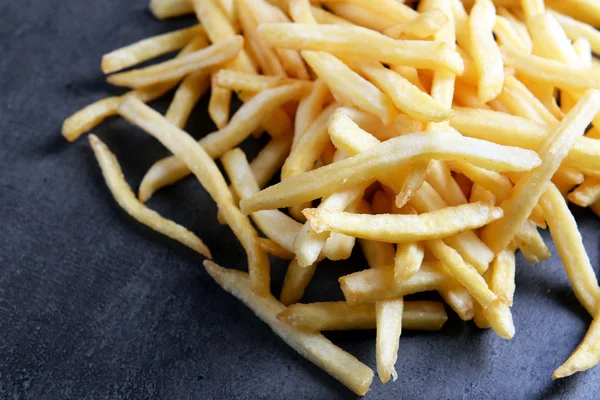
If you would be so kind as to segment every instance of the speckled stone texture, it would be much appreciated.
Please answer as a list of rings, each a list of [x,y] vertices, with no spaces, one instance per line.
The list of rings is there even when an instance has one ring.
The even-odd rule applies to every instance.
[[[0,0],[0,309],[0,399],[344,399],[356,396],[291,350],[238,301],[220,289],[201,268],[201,257],[135,223],[118,208],[107,190],[86,139],[70,145],[58,134],[64,118],[88,103],[120,91],[105,84],[99,66],[102,54],[139,39],[192,24],[192,17],[163,22],[156,21],[146,9],[147,0]],[[519,255],[514,313],[517,334],[510,343],[453,316],[440,333],[407,333],[402,336],[397,367],[399,381],[383,386],[376,379],[368,399],[531,399],[546,398],[597,399],[600,395],[600,368],[552,383],[551,372],[571,353],[584,334],[591,319],[577,302],[554,249],[552,259],[538,265],[527,265]],[[229,230],[217,223],[215,206],[198,183],[191,179],[158,193],[148,204],[196,232],[211,247],[216,261],[227,267],[245,269],[245,255]],[[112,118],[94,131],[116,152],[129,182],[136,188],[148,166],[167,153],[157,141],[121,120]],[[341,299],[337,276],[365,267],[359,251],[347,262],[321,264],[304,301]],[[375,332],[364,331],[327,334],[335,342],[375,369]],[[577,209],[576,214],[594,267],[598,271],[600,221],[589,212]],[[202,101],[187,128],[196,138],[214,129],[205,111],[207,99]],[[273,262],[273,293],[279,293],[286,263]],[[244,146],[252,156],[263,140]],[[163,112],[169,99],[154,103]]]

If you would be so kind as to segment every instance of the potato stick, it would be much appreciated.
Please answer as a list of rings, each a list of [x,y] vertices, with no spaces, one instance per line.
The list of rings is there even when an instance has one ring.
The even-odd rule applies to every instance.
[[[225,14],[215,2],[214,0],[187,0],[193,4],[194,12],[204,28],[211,42],[215,44],[219,42],[225,41],[236,35],[236,31]],[[254,65],[246,52],[242,49],[236,59],[232,63],[234,68],[247,72],[255,73]],[[241,11],[238,15],[242,15]]]
[[[585,178],[584,174],[576,168],[570,167],[561,166],[556,172],[552,178],[553,183],[567,183],[573,185],[573,186],[581,184]]]
[[[352,23],[352,26],[360,26],[383,33],[387,29],[398,23],[384,15],[378,14],[354,4],[345,2],[328,2],[327,8],[337,15]],[[313,14],[317,17],[316,13]]]
[[[402,318],[404,306],[404,302],[401,297],[400,299],[378,302],[375,304],[376,312],[376,352],[377,368],[378,374],[382,383],[387,383],[391,378],[395,381],[397,378],[397,373],[394,367],[397,359],[399,344],[399,340],[402,330]]]
[[[296,303],[301,300],[305,290],[312,278],[316,269],[318,262],[316,262],[308,266],[304,267],[299,266],[296,258],[293,258],[288,267],[280,296],[280,301],[287,306]]]
[[[327,128],[329,119],[339,106],[337,103],[333,103],[321,112],[300,138],[292,149],[283,166],[281,173],[282,182],[283,181],[310,170],[315,162],[320,156],[330,141]]]
[[[478,95],[481,101],[485,103],[497,97],[502,90],[504,80],[504,76],[502,55],[499,50],[498,46],[494,40],[492,30],[495,23],[495,8],[491,0],[477,0],[471,11],[469,19],[469,28],[470,34],[469,39],[471,43],[469,52],[472,57],[477,69],[478,79]]]
[[[508,305],[512,307],[515,288],[515,255],[514,250],[509,247],[498,254],[490,267],[491,271],[488,282],[491,290],[498,296],[500,300],[506,303]]]
[[[546,123],[538,112],[531,106],[527,100],[512,90],[505,84],[503,90],[499,95],[496,100],[500,101],[502,105],[507,109],[506,113],[522,117],[536,122],[542,124]],[[552,116],[555,121],[557,120]],[[559,122],[556,122],[555,125]]]
[[[588,207],[591,205],[600,201],[600,179],[595,177],[587,177],[584,182],[568,195],[568,199],[573,203],[581,207]]]
[[[174,126],[158,113],[137,99],[129,97],[119,105],[119,114],[132,123],[143,129],[158,140],[189,167],[223,212],[225,219],[244,247],[248,256],[249,269],[251,276],[252,288],[258,295],[263,296],[268,294],[270,289],[269,260],[258,244],[258,237],[248,218],[242,215],[239,210],[234,204],[226,183],[218,168],[212,159],[199,144],[183,131]]]
[[[381,141],[384,141],[399,136],[410,133],[419,132],[423,130],[423,122],[411,118],[403,114],[399,114],[394,121],[393,125],[386,127],[378,118],[373,115],[353,107],[343,107],[338,111],[344,113],[358,125],[362,129],[369,132]]]
[[[236,7],[235,0],[217,0],[217,3],[222,12],[224,13],[229,21],[235,29],[237,22],[237,12]]]
[[[228,150],[236,146],[249,136],[261,123],[265,116],[281,105],[300,97],[306,92],[306,86],[293,84],[263,91],[246,103],[236,112],[227,126],[223,129],[205,136],[199,142],[211,157],[218,157]],[[140,198],[147,200],[156,190],[179,181],[190,173],[189,168],[175,157],[171,156],[163,159],[154,164],[146,174],[140,188]]]
[[[448,162],[448,166],[454,171],[459,172],[467,177],[476,184],[492,192],[499,201],[503,201],[511,196],[513,191],[512,186],[509,179],[503,175],[498,173],[474,166],[462,161],[459,160]]]
[[[590,42],[584,38],[577,38],[572,44],[573,48],[579,57],[580,62],[582,67],[587,68],[592,68],[592,62],[593,56]]]
[[[573,41],[575,41],[579,38],[584,38],[589,42],[594,53],[600,53],[600,33],[594,27],[563,14],[551,10],[550,13],[559,23],[568,37]]]
[[[361,248],[369,266],[369,268],[383,268],[392,269],[394,265],[394,257],[395,257],[393,245],[386,243],[369,240],[358,239]],[[372,212],[368,205],[363,202],[362,209],[367,212]]]
[[[211,77],[211,94],[208,107],[208,112],[211,119],[217,127],[217,128],[222,129],[227,125],[229,118],[231,99],[231,90],[220,86],[217,81],[216,77],[216,73],[213,73]]]
[[[309,331],[348,330],[361,329],[376,329],[376,312],[374,304],[366,304],[352,305],[341,301],[339,302],[323,302],[304,304],[293,304],[277,315],[278,319],[298,329]],[[440,330],[447,320],[447,315],[442,303],[433,301],[405,301],[402,316],[402,328],[409,330],[416,330],[435,331]]]
[[[411,134],[388,140],[360,154],[321,168],[296,176],[264,190],[251,198],[241,201],[243,211],[249,213],[262,209],[269,209],[288,206],[315,199],[373,179],[391,169],[400,167],[412,161],[434,158],[449,160],[461,158],[476,165],[501,172],[509,170],[528,170],[539,165],[539,157],[533,152],[519,148],[500,146],[484,141],[456,136],[447,132],[429,132]],[[354,125],[356,130],[361,130],[350,119],[342,114],[337,115],[347,118],[350,124]]]
[[[472,320],[474,316],[474,305],[478,303],[473,298],[466,288],[457,282],[450,282],[444,287],[438,290],[438,292],[443,299],[459,317],[461,320],[466,321]]]
[[[418,17],[419,14],[411,8],[395,0],[381,0],[377,2],[373,2],[368,0],[350,0],[345,3],[353,4],[363,9],[387,18],[398,23],[407,22]],[[329,6],[329,2],[334,4],[339,0],[322,0]],[[338,12],[334,8],[334,12]]]
[[[253,74],[225,69],[221,69],[216,75],[217,84],[221,87],[237,91],[245,91],[253,93],[257,93],[264,90],[288,84],[304,82],[307,86],[312,87],[312,83],[279,76],[272,76]]]
[[[456,182],[452,177],[449,167],[445,163],[435,160],[430,163],[430,168],[428,173],[427,180],[435,190],[439,193],[446,203],[452,206],[456,206],[468,202],[464,194]]]
[[[217,43],[181,58],[171,60],[144,68],[115,74],[108,77],[107,81],[112,84],[119,86],[124,86],[134,88],[140,88],[168,81],[180,79],[186,75],[201,69],[217,65],[232,59],[239,53],[243,46],[243,38],[240,36],[235,36],[228,40]]]
[[[515,237],[515,241],[525,258],[527,262],[534,264],[538,263],[551,257],[551,253],[545,244],[535,225],[532,221],[529,220],[524,223],[519,232]]]
[[[179,128],[183,129],[193,109],[202,95],[208,91],[210,82],[208,70],[201,70],[186,77],[178,87],[166,113],[165,118],[170,122]]]
[[[468,15],[461,0],[451,0],[452,14],[455,24],[455,35],[457,44],[466,52],[468,53],[470,48],[469,27],[469,20]]]
[[[267,253],[278,258],[286,260],[291,260],[294,258],[294,254],[285,249],[270,239],[264,238],[259,238],[258,241],[261,248]]]
[[[475,303],[474,306],[474,312],[473,321],[478,328],[483,329],[489,329],[491,326],[489,322],[487,320],[483,312],[483,308],[479,303]]]
[[[194,13],[193,8],[191,2],[188,0],[150,0],[149,8],[154,16],[159,19],[165,19],[184,15]]]
[[[448,119],[452,114],[451,108],[444,105],[437,101],[404,78],[392,70],[384,67],[381,63],[365,60],[360,60],[355,63],[359,70],[381,90],[389,96],[396,108],[410,116],[418,120],[440,122]]]
[[[542,122],[549,125],[557,125],[559,122],[557,118],[544,106],[534,94],[530,92],[528,88],[523,83],[513,76],[506,76],[504,90],[508,90],[515,96],[522,98],[539,116]]]
[[[355,24],[335,14],[318,7],[312,6],[310,8],[311,13],[316,21],[320,24],[333,24],[345,26],[354,26]],[[290,4],[290,12],[293,16],[294,11],[292,9],[293,0]]]
[[[531,92],[546,108],[549,111],[558,119],[562,119],[564,115],[557,103],[557,99],[555,95],[555,90],[554,86],[551,86],[544,82],[534,80],[522,74],[518,74],[518,79],[525,84],[525,85]]]
[[[410,279],[419,269],[423,261],[424,255],[424,244],[417,242],[413,242],[409,243],[397,244],[394,266],[394,279],[399,282]]]
[[[339,279],[346,301],[350,304],[356,304],[369,303],[392,299],[420,292],[437,290],[447,284],[449,280],[446,276],[438,271],[440,263],[436,262],[424,262],[419,271],[408,280],[401,282],[396,282],[393,276],[394,272],[392,268],[378,268],[366,270],[343,276]]]
[[[396,113],[391,99],[379,89],[371,83],[353,71],[345,64],[340,60],[332,55],[324,52],[306,51],[302,51],[301,54],[319,77],[324,81],[332,92],[339,96],[347,102],[356,106],[379,117],[385,125],[391,125]]]
[[[201,239],[184,227],[170,220],[163,217],[139,202],[124,178],[121,168],[115,156],[109,149],[97,136],[90,134],[89,140],[107,185],[120,207],[136,220],[156,231],[176,240],[208,258],[212,258],[211,252]]]
[[[549,185],[541,198],[541,203],[555,244],[573,288],[576,296],[580,302],[592,316],[597,314],[600,303],[600,288],[594,271],[582,242],[581,233],[577,230],[577,225],[563,197],[554,185]]]
[[[525,23],[520,20],[508,10],[504,7],[497,7],[497,15],[507,19],[511,24],[515,30],[526,47],[525,52],[531,53],[532,51],[533,44]]]
[[[551,178],[559,167],[578,137],[582,136],[587,126],[600,109],[600,91],[589,90],[582,98],[577,105],[565,118],[558,127],[555,133],[547,137],[542,144],[539,151],[543,163],[537,168],[527,173],[516,183],[512,197],[501,203],[505,217],[493,222],[484,228],[482,235],[483,239],[493,251],[498,252],[506,248],[529,216],[546,188]]]
[[[330,260],[335,261],[347,259],[351,256],[352,251],[354,247],[356,238],[352,236],[345,235],[337,232],[331,232],[325,241],[322,250],[323,256]],[[347,207],[348,211],[355,212],[358,210],[357,202],[358,198],[354,202]]]
[[[511,311],[508,305],[507,305],[499,299],[497,299],[490,304],[487,308],[481,308],[483,315],[491,327],[501,338],[509,340],[514,336],[515,330]]]
[[[540,14],[542,14],[546,11],[545,8],[544,0],[521,0],[521,6],[527,22],[532,18]]]
[[[327,98],[330,93],[326,83],[322,80],[318,79],[314,84],[313,88],[309,95],[301,99],[296,113],[294,127],[294,138],[292,147],[295,147],[299,139],[319,115]]]
[[[533,52],[535,55],[562,62],[573,67],[577,67],[581,65],[579,58],[573,48],[570,41],[561,27],[554,17],[548,13],[543,13],[527,19],[527,25],[533,41]]]
[[[182,48],[197,36],[202,36],[206,37],[204,30],[199,24],[194,26],[147,38],[137,42],[113,51],[104,55],[102,59],[101,67],[103,72],[107,74],[121,70],[141,63],[156,57]]]
[[[548,0],[548,7],[557,11],[570,16],[580,21],[591,25],[596,28],[600,27],[600,6],[595,0],[576,0],[570,1],[565,4],[564,2],[556,0]]]
[[[260,36],[273,46],[303,50],[323,50],[348,57],[353,56],[371,59],[382,62],[428,69],[444,69],[457,74],[462,74],[464,66],[461,57],[445,43],[424,41],[407,41],[395,40],[371,30],[360,27],[351,27],[335,25],[321,25],[279,23],[275,24],[264,24],[259,27]]]
[[[530,52],[531,50],[523,41],[521,37],[514,26],[507,18],[497,15],[495,18],[495,22],[493,30],[494,35],[495,35],[500,43],[501,44],[514,47],[524,52]]]
[[[573,353],[570,356],[564,364],[557,368],[552,377],[554,379],[564,378],[578,372],[587,370],[597,365],[600,361],[600,348],[599,344],[600,340],[600,318],[599,314],[596,314],[584,338]]]
[[[305,209],[304,213],[314,230],[319,233],[327,230],[366,239],[391,243],[403,243],[415,241],[444,238],[466,230],[475,229],[501,217],[502,215],[498,207],[491,207],[478,203],[473,203],[454,207],[450,207],[434,212],[417,215],[382,214],[378,215],[356,214],[345,212],[338,212],[321,209]]]
[[[294,239],[300,230],[301,224],[281,212],[277,210],[264,210],[252,214],[251,218],[264,235],[288,251],[293,252],[293,245]],[[244,153],[241,149],[237,148],[226,152],[221,159],[224,167],[236,192],[240,199],[248,198],[260,190],[253,173]]]
[[[73,142],[83,134],[89,131],[108,117],[113,116],[117,114],[117,107],[126,95],[133,95],[146,103],[160,97],[177,85],[178,81],[172,81],[132,91],[122,96],[116,96],[102,99],[89,105],[73,114],[64,121],[62,129],[62,134],[68,141]],[[205,37],[201,36],[192,40],[175,58],[180,58],[209,45]]]
[[[493,193],[482,187],[480,185],[474,184],[471,191],[469,201],[471,203],[481,202],[489,206],[494,206],[496,203],[496,199]]]
[[[403,181],[401,191],[396,195],[394,203],[396,207],[401,208],[407,203],[422,186],[425,181],[428,171],[430,163],[429,161],[420,161],[413,164],[405,180]]]
[[[566,90],[581,91],[589,88],[596,89],[600,88],[600,71],[593,68],[579,68],[566,65],[563,63],[520,52],[513,48],[505,46],[501,46],[501,50],[506,64],[514,67],[518,74],[537,81]]]
[[[496,295],[490,290],[483,278],[475,268],[464,261],[458,252],[454,249],[446,244],[440,239],[425,241],[425,246],[442,262],[444,267],[450,275],[460,282],[469,292],[483,307],[487,307],[496,299]]]
[[[222,268],[213,263],[204,263],[206,270],[224,290],[235,296],[250,308],[255,314],[272,328],[274,332],[296,351],[328,373],[358,395],[365,395],[369,389],[373,376],[373,371],[354,357],[334,345],[330,341],[320,334],[300,331],[277,319],[277,314],[285,310],[285,306],[270,295],[263,297],[255,296],[250,289],[250,281],[247,274],[239,271]]]
[[[423,86],[419,77],[418,71],[412,67],[408,67],[400,65],[391,65],[390,69],[400,75],[408,81],[413,85],[417,87],[422,91],[425,92],[425,88]]]
[[[395,39],[409,38],[412,39],[424,39],[432,36],[441,30],[448,21],[448,19],[442,11],[438,9],[434,9],[422,13],[412,20],[408,22],[395,25],[385,30],[384,34]]]

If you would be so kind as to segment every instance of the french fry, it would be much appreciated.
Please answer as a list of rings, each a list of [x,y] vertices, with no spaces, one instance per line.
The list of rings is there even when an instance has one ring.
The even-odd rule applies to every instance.
[[[350,305],[345,302],[323,302],[318,303],[302,304],[298,303],[290,306],[277,315],[278,319],[298,329],[315,332],[316,331],[364,329],[376,329],[376,319],[375,304]],[[447,315],[441,303],[432,301],[405,301],[402,316],[402,328],[409,330],[416,330],[435,331],[440,330],[447,320]]]
[[[564,378],[578,372],[589,369],[597,365],[600,361],[600,350],[599,346],[600,338],[600,318],[598,314],[596,314],[583,340],[582,341],[564,364],[557,368],[552,377],[554,379]]]
[[[120,207],[136,220],[156,231],[176,240],[208,258],[212,258],[211,252],[201,239],[184,227],[172,221],[161,216],[138,201],[133,192],[125,180],[120,166],[115,156],[109,149],[97,136],[90,134],[89,140],[107,185]]]
[[[425,249],[423,244],[418,242],[413,242],[409,243],[403,243],[397,245],[394,263],[394,278],[399,282],[410,279],[419,269],[423,262]]]
[[[272,240],[265,238],[259,238],[258,241],[261,248],[267,253],[278,258],[286,260],[291,260],[294,258],[294,254],[285,249]]]
[[[443,28],[448,22],[448,18],[440,9],[435,9],[421,13],[415,18],[405,23],[398,24],[386,29],[384,34],[395,39],[401,39],[405,38],[416,39],[424,39],[433,36]]]
[[[165,19],[184,15],[193,13],[193,8],[191,2],[188,0],[150,0],[149,8],[154,16],[159,19]]]
[[[243,46],[243,38],[240,36],[235,36],[228,40],[217,43],[181,58],[171,60],[145,68],[119,73],[110,76],[106,79],[110,83],[119,86],[124,86],[134,88],[140,88],[164,82],[181,79],[186,75],[199,69],[206,68],[217,65],[232,59],[239,53]]]
[[[400,243],[443,238],[463,231],[477,228],[483,226],[496,219],[501,218],[502,214],[498,207],[491,207],[478,203],[473,203],[454,207],[450,207],[434,212],[417,215],[385,214],[378,215],[358,214],[343,212],[336,212],[323,209],[308,209],[303,211],[314,230],[318,233],[328,230],[360,238],[391,243]]]
[[[207,70],[201,70],[187,76],[181,83],[176,91],[172,101],[165,115],[165,118],[179,128],[183,129],[194,107],[203,94],[208,91],[210,84],[210,76]]]
[[[577,0],[568,2],[568,4],[557,0],[548,0],[548,6],[553,9],[568,15],[590,25],[597,28],[600,27],[600,5],[593,0]]]
[[[402,184],[402,190],[396,195],[394,203],[396,207],[401,208],[409,201],[422,186],[426,179],[429,168],[430,162],[426,161],[420,161],[413,164],[406,178]]]
[[[333,261],[344,260],[350,257],[355,244],[355,237],[346,235],[339,233],[335,232],[331,232],[324,244],[322,251],[323,256],[328,259]]]
[[[502,92],[509,91],[514,96],[522,99],[532,111],[530,115],[535,118],[539,117],[538,122],[550,125],[556,125],[559,123],[558,119],[554,116],[534,94],[530,92],[528,88],[523,83],[513,76],[507,76],[505,79],[504,91]]]
[[[402,330],[402,318],[404,307],[404,301],[401,297],[400,299],[378,302],[375,304],[376,312],[377,335],[376,340],[376,351],[377,369],[380,379],[383,383],[387,383],[391,377],[394,381],[398,378],[394,367],[396,362],[399,345],[399,340]]]
[[[506,248],[529,216],[546,188],[550,180],[573,145],[583,133],[593,117],[600,109],[600,91],[589,90],[583,97],[577,105],[565,118],[558,127],[555,133],[546,138],[539,151],[542,158],[542,163],[539,167],[532,170],[516,183],[512,197],[501,203],[505,217],[493,222],[484,228],[482,235],[483,239],[493,251],[498,252]]]
[[[293,258],[288,267],[280,296],[280,301],[287,306],[296,303],[301,300],[305,290],[312,278],[316,269],[318,262],[303,267],[299,265],[296,258]]]
[[[498,254],[490,267],[491,272],[489,279],[489,285],[492,291],[497,295],[499,299],[512,307],[515,288],[515,255],[514,250],[509,247]]]
[[[489,191],[500,201],[507,199],[512,195],[513,189],[509,179],[505,176],[496,172],[474,166],[460,160],[448,162],[450,169],[463,174],[474,183]]]
[[[237,24],[237,12],[236,7],[235,0],[217,0],[217,4],[226,16],[230,23],[235,27]]]
[[[248,256],[249,269],[252,283],[252,288],[258,295],[263,296],[267,295],[270,289],[269,262],[265,252],[259,247],[257,235],[248,218],[242,215],[239,210],[233,203],[231,194],[224,179],[215,163],[199,144],[187,134],[171,124],[158,113],[137,99],[130,97],[123,101],[119,107],[119,114],[132,123],[138,126],[156,138],[188,166],[224,213],[225,220],[243,244]]]
[[[496,203],[496,199],[493,193],[482,187],[480,185],[474,184],[471,191],[470,195],[469,202],[472,203],[480,202],[489,206],[494,206]]]
[[[480,100],[484,103],[496,98],[502,90],[504,81],[503,60],[498,46],[494,40],[492,32],[495,22],[495,7],[491,0],[477,0],[471,11],[469,18],[470,46],[470,53],[477,69],[478,77],[478,93]]]
[[[533,42],[533,54],[553,60],[559,61],[571,66],[576,67],[580,66],[580,60],[573,48],[570,41],[557,21],[550,13],[545,12],[533,16],[527,19],[527,26]]]
[[[387,29],[398,23],[385,15],[376,13],[355,4],[344,2],[338,2],[332,1],[327,3],[327,8],[337,15],[352,23],[352,26],[361,26],[382,33]],[[313,13],[317,18],[317,13]]]
[[[581,207],[588,207],[595,203],[600,202],[600,179],[596,177],[587,177],[584,182],[568,195],[568,199],[573,203]]]
[[[582,67],[589,68],[593,67],[593,58],[591,46],[590,42],[586,39],[580,37],[573,41],[572,45],[579,58]]]
[[[467,201],[466,197],[456,182],[452,177],[450,169],[445,163],[435,160],[430,163],[430,167],[428,173],[427,180],[431,185],[441,196],[445,202],[452,206],[457,206],[466,203]]]
[[[550,258],[551,254],[544,242],[535,225],[531,220],[527,220],[523,225],[515,237],[515,241],[525,258],[527,262],[534,264]]]
[[[253,74],[232,70],[222,69],[216,73],[217,84],[221,87],[237,91],[245,91],[253,93],[257,93],[267,89],[274,88],[286,84],[288,84],[304,82],[307,86],[312,87],[312,83],[307,81],[306,82],[290,78],[278,76],[272,76]]]
[[[577,40],[579,38],[584,38],[589,42],[594,53],[600,53],[600,33],[594,27],[563,14],[554,11],[550,11],[551,15],[556,19],[561,26],[568,37],[573,41]]]
[[[228,124],[229,119],[232,90],[223,87],[218,84],[216,73],[213,73],[211,77],[211,94],[208,107],[209,115],[219,130],[222,129]]]
[[[354,26],[355,24],[351,22],[346,19],[318,7],[312,6],[311,5],[310,9],[313,16],[317,23],[322,24],[333,24],[347,26]],[[292,4],[294,0],[290,4],[290,12],[293,16]]]
[[[255,129],[259,127],[265,116],[281,105],[303,96],[307,89],[303,84],[291,84],[263,91],[246,103],[235,113],[230,122],[224,129],[210,134],[202,138],[199,142],[211,157],[217,158],[230,149],[236,146],[249,136]],[[146,174],[142,182],[140,190],[140,198],[147,200],[156,190],[179,181],[190,173],[189,168],[175,157],[171,156],[163,159],[154,164]]]
[[[494,35],[497,37],[499,42],[504,45],[516,47],[518,49],[524,52],[531,52],[531,48],[526,45],[519,33],[515,27],[508,18],[502,16],[496,15],[495,20],[493,31]]]
[[[270,295],[263,297],[255,296],[250,289],[250,281],[247,274],[239,271],[224,269],[213,263],[205,262],[204,265],[207,271],[222,288],[246,304],[255,314],[272,328],[274,332],[296,351],[309,360],[317,365],[358,395],[364,395],[368,391],[374,375],[372,370],[352,356],[331,343],[330,341],[320,334],[300,331],[277,319],[277,315],[285,310],[285,306]]]
[[[264,24],[259,27],[259,32],[262,38],[272,46],[302,50],[325,51],[346,56],[367,57],[377,61],[393,64],[400,64],[417,68],[434,69],[445,69],[456,74],[462,74],[464,65],[460,56],[445,43],[422,41],[401,41],[395,40],[371,30],[360,27],[353,27],[334,25],[321,25],[278,23],[276,24]],[[369,43],[366,46],[360,43]]]
[[[355,5],[363,9],[387,18],[398,23],[406,22],[417,18],[419,14],[411,8],[403,4],[393,0],[381,0],[377,2],[373,2],[368,0],[349,0],[347,3]],[[323,0],[326,4],[330,2],[334,3],[339,0]]]
[[[556,172],[552,178],[552,182],[556,184],[567,184],[572,186],[576,186],[584,182],[585,177],[583,173],[577,169],[573,167],[567,167],[561,166]]]
[[[523,13],[527,22],[531,19],[538,15],[545,13],[545,7],[544,0],[522,0],[521,5]]]

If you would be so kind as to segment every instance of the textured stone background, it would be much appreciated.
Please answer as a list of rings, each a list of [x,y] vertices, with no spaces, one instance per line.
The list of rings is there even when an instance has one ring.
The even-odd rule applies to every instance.
[[[118,208],[106,188],[86,139],[69,146],[59,134],[62,120],[77,109],[97,99],[120,91],[106,85],[99,68],[101,54],[136,40],[191,24],[193,19],[156,22],[146,9],[147,0],[25,0],[0,2],[0,292],[0,399],[114,399],[127,398],[210,399],[353,398],[348,390],[292,351],[238,301],[218,288],[201,268],[201,257],[135,223]],[[538,265],[527,265],[519,255],[516,301],[513,310],[517,333],[511,342],[501,340],[491,332],[479,330],[452,317],[441,333],[406,333],[401,340],[397,382],[383,386],[376,379],[368,399],[472,398],[485,399],[553,398],[596,399],[600,390],[600,369],[552,383],[551,372],[569,355],[586,331],[590,318],[576,301],[553,247],[554,258]],[[199,185],[191,179],[159,193],[149,205],[191,228],[207,242],[219,263],[227,267],[245,268],[245,255],[228,229],[217,224],[215,206]],[[131,184],[136,188],[147,167],[166,153],[156,141],[120,119],[111,119],[95,130],[116,153]],[[336,277],[365,266],[359,252],[349,262],[323,263],[308,290],[305,301],[341,298]],[[327,334],[335,342],[375,369],[374,331]],[[598,270],[600,221],[587,211],[575,210],[594,266]],[[187,129],[197,137],[214,129],[205,112],[205,99]],[[279,292],[286,264],[273,263],[273,292]],[[252,154],[259,147],[254,142],[245,148]],[[167,98],[155,105],[164,111]]]

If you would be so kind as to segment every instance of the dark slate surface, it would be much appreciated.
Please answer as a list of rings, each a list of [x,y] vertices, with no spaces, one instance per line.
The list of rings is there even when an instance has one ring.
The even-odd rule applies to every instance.
[[[192,18],[163,22],[155,21],[146,9],[147,0],[54,0],[0,1],[0,328],[0,399],[119,399],[123,398],[206,399],[238,398],[243,399],[339,399],[355,397],[341,385],[292,351],[239,302],[219,288],[201,268],[201,257],[135,223],[117,207],[105,187],[86,139],[69,146],[58,133],[63,119],[78,108],[118,91],[105,85],[99,67],[102,53],[142,38],[191,24]],[[554,398],[597,399],[600,392],[600,368],[554,383],[550,373],[570,354],[591,321],[574,297],[556,254],[551,260],[531,267],[519,256],[514,317],[518,333],[510,343],[488,331],[483,332],[452,317],[441,333],[403,334],[398,364],[399,380],[384,387],[376,379],[368,398],[513,399]],[[149,205],[198,233],[210,246],[219,264],[244,269],[246,257],[229,230],[216,222],[216,208],[196,182],[191,179],[159,193]],[[95,130],[117,154],[130,183],[136,187],[149,165],[166,153],[156,141],[119,119],[111,119]],[[323,264],[308,290],[305,301],[340,298],[336,277],[363,267],[364,261],[358,253],[350,262]],[[328,334],[334,341],[375,369],[374,331]],[[599,269],[599,220],[587,211],[575,210],[594,268]],[[197,137],[213,129],[205,112],[205,99],[187,129]],[[286,265],[273,263],[274,292],[278,294]],[[166,99],[155,105],[164,111]],[[246,148],[256,152],[256,142]]]

